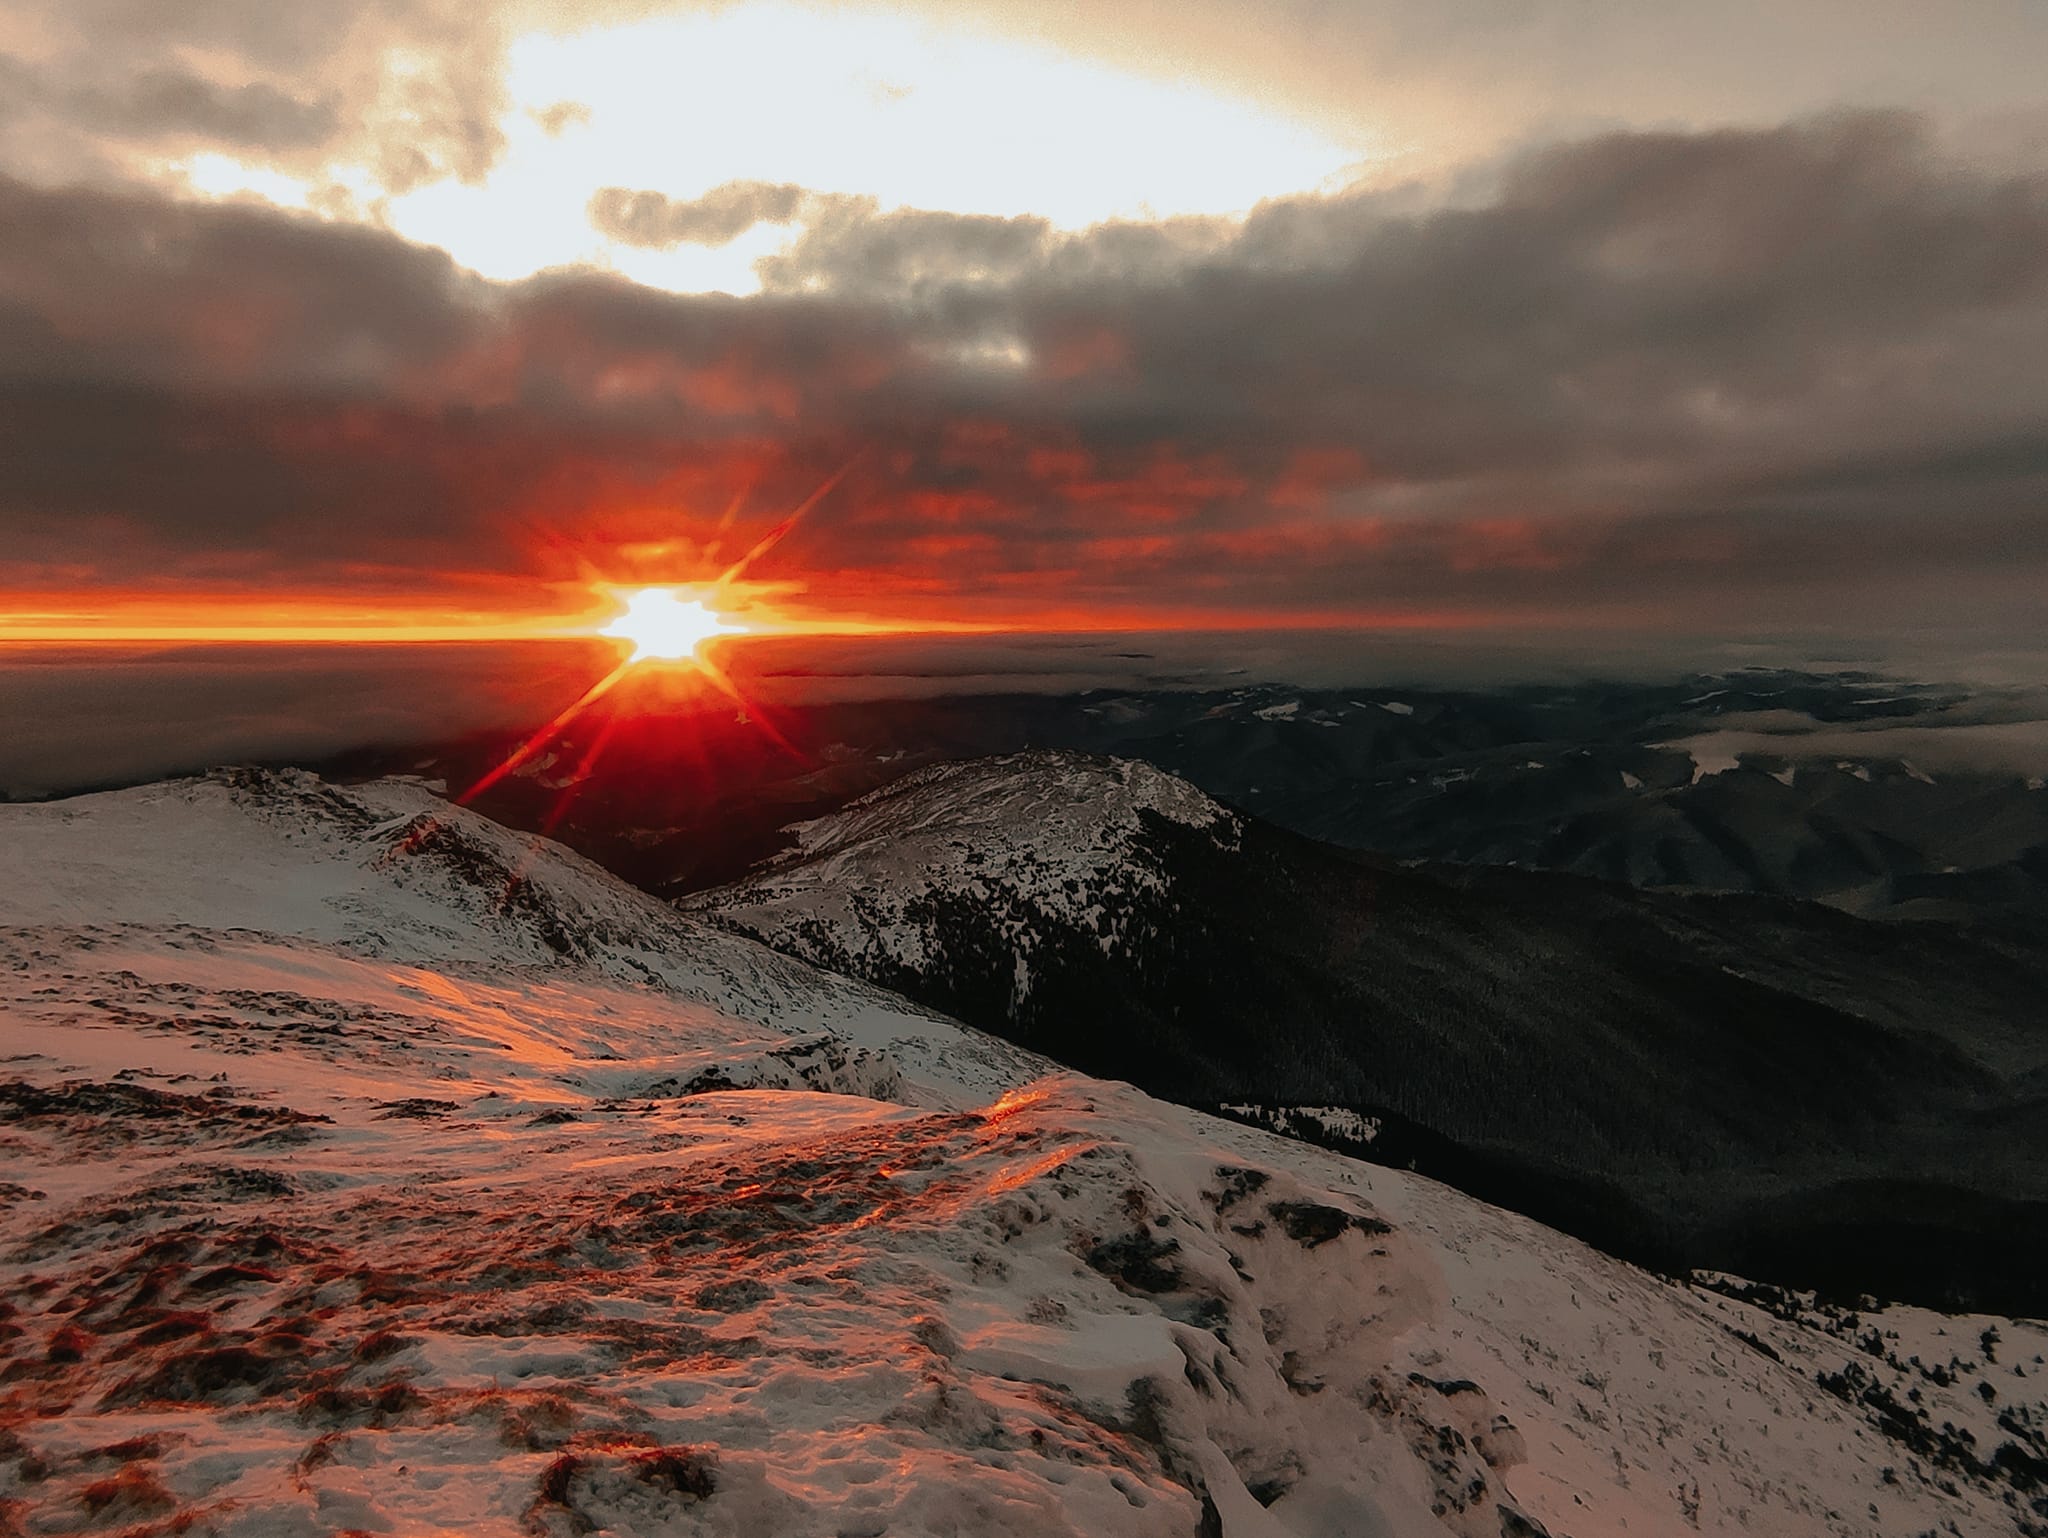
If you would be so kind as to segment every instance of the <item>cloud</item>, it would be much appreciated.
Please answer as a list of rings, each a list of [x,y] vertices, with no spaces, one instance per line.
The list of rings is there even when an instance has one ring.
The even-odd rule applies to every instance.
[[[337,131],[340,117],[333,100],[302,100],[261,82],[225,87],[181,70],[157,67],[138,74],[119,92],[89,93],[85,102],[110,130],[144,139],[187,134],[220,143],[288,150],[327,142]]]
[[[842,198],[823,203],[791,250],[764,258],[756,267],[765,287],[783,290],[825,289],[836,294],[896,297],[963,284],[1006,284],[1032,275],[1043,263],[1053,242],[1050,221],[1032,216],[1001,217],[918,210],[879,211],[872,199]]]
[[[2037,62],[2048,49],[2048,11],[2003,0],[1958,0],[1935,29],[1917,0],[1743,0],[1688,10],[1598,0],[1503,7],[1494,0],[1450,0],[1423,8],[1403,0],[1256,0],[1133,0],[1108,12],[1068,0],[951,1],[910,7],[933,34],[1008,37],[1145,78],[1187,80],[1240,100],[1286,104],[1291,116],[1360,146],[1380,175],[1452,175],[1520,144],[1582,135],[1603,125],[1771,123],[1829,108],[1901,104],[1936,114],[1979,141],[2038,132],[2042,100]],[[386,193],[485,174],[503,152],[512,51],[520,37],[567,35],[695,7],[687,0],[578,0],[564,7],[527,0],[327,0],[315,6],[249,0],[11,0],[0,20],[0,55],[35,84],[33,107],[13,88],[0,98],[0,165],[40,181],[145,174],[123,127],[96,104],[122,101],[152,71],[178,72],[216,105],[183,110],[184,134],[300,175],[365,164]],[[887,59],[873,61],[876,94],[889,96]],[[219,101],[253,87],[272,100]]]
[[[1481,196],[1452,205],[1370,192],[1272,203],[1247,220],[1057,233],[1040,221],[896,210],[771,187],[700,205],[651,205],[659,228],[682,208],[707,232],[788,205],[808,222],[753,298],[669,296],[588,271],[492,285],[384,234],[242,207],[182,205],[145,192],[0,188],[0,581],[16,587],[138,583],[347,586],[570,580],[590,566],[648,581],[738,554],[753,532],[724,520],[736,496],[764,520],[857,456],[856,470],[760,570],[828,608],[963,618],[1131,615],[1485,622],[1489,616],[1619,627],[2028,626],[2048,589],[2048,177],[1954,161],[1912,116],[1867,113],[1743,131],[1607,133],[1512,159]]]
[[[340,116],[334,98],[300,98],[260,81],[228,86],[178,67],[154,66],[110,82],[56,87],[19,61],[0,56],[0,82],[6,89],[11,117],[52,110],[90,121],[95,131],[113,138],[143,141],[187,140],[216,145],[288,152],[329,142],[339,132]]]
[[[531,112],[532,117],[549,136],[558,137],[570,127],[588,123],[591,118],[591,109],[587,104],[571,100],[562,100]]]
[[[105,184],[152,170],[135,149],[211,149],[245,158],[259,167],[315,178],[343,165],[364,166],[387,194],[448,178],[476,181],[503,151],[505,52],[514,19],[511,8],[446,0],[333,0],[317,6],[278,5],[266,0],[207,0],[165,6],[148,0],[13,0],[0,24],[0,81],[11,100],[0,116],[0,164],[44,182],[87,180]]]
[[[1507,6],[1496,0],[1344,0],[1133,0],[1108,8],[1063,0],[989,0],[971,11],[1020,39],[1055,39],[1059,46],[1157,77],[1190,77],[1256,100],[1283,101],[1304,117],[1368,136],[1386,151],[1397,176],[1438,175],[1496,157],[1508,146],[1579,137],[1602,128],[1774,123],[1828,110],[1909,107],[1951,121],[2032,117],[2036,136],[2043,99],[2038,60],[2048,53],[2048,9],[1998,0],[1957,0],[1944,27],[1930,27],[1919,0],[1732,0],[1706,7],[1645,6],[1625,0],[1539,0]],[[946,15],[968,9],[948,0]]]
[[[1831,725],[1791,711],[1732,716],[1716,730],[1659,745],[1693,755],[1700,773],[1710,774],[1734,767],[1744,758],[1754,756],[1804,763],[1849,759],[1902,759],[1924,772],[2007,773],[2036,777],[2048,770],[2048,704],[2036,690],[2030,699],[2024,692],[1999,701],[2019,718],[1990,721],[1970,719],[1976,700],[1962,708],[1936,711],[1905,725],[1876,722]]]
[[[0,800],[64,794],[254,760],[308,761],[355,748],[444,744],[474,733],[530,727],[579,695],[613,658],[604,642],[559,641],[501,644],[363,647],[6,648],[0,655]],[[1137,635],[892,636],[750,641],[724,658],[748,697],[776,711],[847,702],[1115,690],[1229,689],[1260,681],[1304,687],[1479,687],[1606,678],[1667,678],[1694,669],[1798,661],[1783,648],[1735,647],[1669,633],[1645,637],[1439,634],[1363,635],[1276,631],[1222,634],[1182,631]],[[2048,723],[2038,691],[1994,694],[2007,719],[1991,725],[1958,708],[1931,725],[1849,733],[1796,717],[1796,729],[1732,741],[1735,748],[1798,758],[1902,754],[1923,767],[2039,773],[2048,766]],[[701,706],[729,717],[730,703],[713,693]],[[1708,755],[1730,745],[1705,740],[1692,745]]]
[[[656,192],[606,186],[593,195],[589,207],[591,222],[602,232],[626,244],[657,249],[687,243],[711,246],[726,245],[758,223],[789,223],[814,197],[799,185],[738,181],[723,184],[697,199],[678,201]]]
[[[791,248],[760,260],[756,270],[765,287],[792,292],[826,288],[838,296],[900,297],[914,290],[972,282],[1008,282],[1027,275],[1042,264],[1053,244],[1051,222],[1036,216],[998,217],[912,209],[883,210],[874,197],[817,192],[795,184],[740,181],[724,184],[693,200],[675,200],[657,192],[606,186],[593,195],[587,211],[596,230],[627,245],[649,248],[726,245],[761,223],[804,225]]]

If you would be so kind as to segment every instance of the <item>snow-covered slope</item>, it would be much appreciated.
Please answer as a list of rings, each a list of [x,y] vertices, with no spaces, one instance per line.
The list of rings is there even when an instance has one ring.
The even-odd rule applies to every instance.
[[[1411,1175],[1367,1167],[1039,1065],[957,1026],[682,921],[549,846],[535,848],[400,783],[344,790],[293,776],[210,780],[0,813],[0,1487],[0,1532],[331,1533],[1461,1535],[2020,1532],[2048,1341],[2033,1325],[1897,1313],[1848,1321],[1784,1298],[1739,1299],[1670,1285]]]
[[[15,878],[0,885],[0,924],[162,925],[292,936],[485,978],[531,967],[648,989],[782,1034],[828,1032],[870,1051],[888,1051],[943,1096],[993,1094],[1042,1072],[1044,1061],[878,990],[816,971],[678,913],[555,843],[513,832],[443,800],[420,783],[396,779],[343,788],[302,772],[229,771],[137,789],[4,809],[4,857]]]
[[[1167,878],[1145,841],[1147,815],[1203,831],[1227,846],[1238,837],[1238,818],[1192,786],[1143,762],[1060,752],[1030,752],[923,768],[835,813],[791,828],[795,845],[758,874],[685,903],[793,955],[872,976],[941,966],[955,915],[964,903],[1014,957],[1016,995],[1029,995],[1036,948],[1049,940],[1083,933],[1107,952],[1118,948],[1140,899],[1164,897]]]

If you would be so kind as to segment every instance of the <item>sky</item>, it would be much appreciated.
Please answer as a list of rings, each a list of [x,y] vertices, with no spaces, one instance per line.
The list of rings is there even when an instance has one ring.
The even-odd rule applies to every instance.
[[[489,0],[188,0],[0,0],[0,635],[21,642],[506,638],[595,628],[621,588],[706,581],[756,550],[730,599],[762,622],[864,631],[1335,631],[1605,645],[1616,657],[1670,635],[2010,648],[2048,619],[2048,8],[2027,0],[1962,0],[1940,12],[1903,0],[1643,5],[1616,0],[1162,0],[862,5]]]

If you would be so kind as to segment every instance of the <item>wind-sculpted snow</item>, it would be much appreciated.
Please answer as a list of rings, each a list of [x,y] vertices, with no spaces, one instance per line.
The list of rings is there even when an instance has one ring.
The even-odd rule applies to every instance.
[[[544,849],[526,867],[567,948],[491,897],[498,866],[410,866],[397,898],[382,860],[425,807],[410,786],[341,791],[290,780],[262,792],[216,784],[0,813],[0,853],[12,874],[0,960],[0,1531],[289,1536],[326,1533],[1219,1536],[2024,1532],[2048,1342],[2033,1325],[1899,1313],[1846,1317],[1785,1296],[1678,1288],[1435,1185],[1156,1102],[1126,1087],[1055,1073],[985,1088],[1018,1063],[959,1027],[680,924],[664,931],[630,893]],[[505,859],[524,846],[454,813],[468,847]],[[706,957],[760,990],[725,1007]],[[150,904],[190,899],[189,921],[168,922]]]
[[[1126,943],[1133,915],[1169,898],[1167,877],[1146,841],[1148,816],[1204,831],[1228,845],[1238,836],[1238,819],[1194,787],[1140,761],[1033,752],[923,768],[855,802],[842,811],[792,828],[795,846],[753,877],[687,904],[749,935],[821,965],[877,979],[942,970],[954,962],[962,910],[973,915],[967,927],[1005,953],[1014,998],[1028,996],[1039,949],[1080,935],[1109,952]]]

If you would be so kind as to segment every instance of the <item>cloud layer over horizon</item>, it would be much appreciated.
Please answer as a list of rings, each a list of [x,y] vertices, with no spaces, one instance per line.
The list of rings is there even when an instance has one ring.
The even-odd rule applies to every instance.
[[[2032,623],[2048,580],[2048,173],[1957,161],[1918,116],[1837,113],[1769,129],[1610,132],[1513,156],[1482,197],[1448,205],[1404,190],[1274,199],[1242,222],[1196,219],[1059,232],[1042,220],[895,209],[785,186],[725,189],[706,204],[623,189],[613,214],[652,240],[716,240],[812,206],[800,239],[759,266],[765,291],[748,299],[668,294],[587,270],[494,285],[384,231],[235,203],[196,203],[149,189],[0,183],[0,584],[13,591],[418,592],[431,602],[600,573],[619,580],[677,580],[742,550],[767,521],[852,458],[854,473],[757,574],[804,587],[819,608],[909,617],[1448,623],[1829,627]]]

